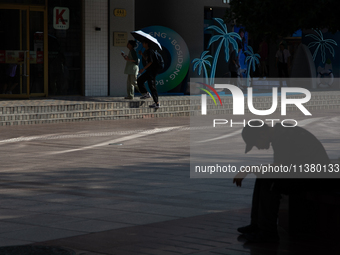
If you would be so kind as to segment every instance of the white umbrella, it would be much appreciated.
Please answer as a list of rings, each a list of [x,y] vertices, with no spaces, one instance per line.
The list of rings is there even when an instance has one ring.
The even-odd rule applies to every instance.
[[[140,30],[136,31],[131,32],[132,36],[137,40],[141,42],[142,42],[147,39],[151,44],[148,46],[151,48],[158,49],[162,50],[162,48],[160,44],[157,39],[150,35]]]

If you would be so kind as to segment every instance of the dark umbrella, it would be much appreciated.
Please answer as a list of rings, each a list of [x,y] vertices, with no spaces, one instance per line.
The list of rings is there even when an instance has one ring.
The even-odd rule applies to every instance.
[[[150,43],[149,47],[154,49],[158,49],[162,50],[162,48],[160,44],[157,39],[146,33],[140,30],[136,31],[131,32],[132,36],[137,40],[141,42],[142,42],[147,39]]]

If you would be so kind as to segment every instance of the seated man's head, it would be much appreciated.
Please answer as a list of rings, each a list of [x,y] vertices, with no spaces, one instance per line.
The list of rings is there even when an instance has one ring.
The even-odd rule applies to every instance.
[[[243,140],[244,140],[246,144],[246,148],[245,153],[249,152],[253,147],[254,146],[258,148],[259,149],[269,149],[271,141],[269,129],[268,125],[263,123],[259,121],[250,121],[243,129],[242,134]]]

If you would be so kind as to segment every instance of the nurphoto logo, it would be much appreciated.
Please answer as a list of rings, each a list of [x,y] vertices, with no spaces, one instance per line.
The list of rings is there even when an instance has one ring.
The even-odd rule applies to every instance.
[[[202,115],[206,115],[207,111],[207,99],[206,94],[202,94],[201,96],[202,108],[201,106]],[[222,101],[216,90],[211,86],[204,83],[199,83],[210,89],[217,97],[218,98],[221,105],[222,106],[223,106]],[[216,100],[215,99],[213,95],[208,90],[203,88],[198,88],[200,89],[208,94],[213,100],[216,106],[217,106]]]
[[[281,88],[281,115],[286,115],[286,106],[289,104],[293,104],[299,108],[305,115],[312,115],[302,104],[308,102],[311,98],[311,94],[308,90],[303,88],[291,87]],[[234,85],[228,84],[215,84],[215,88],[227,89],[231,91],[233,99],[233,115],[244,115],[244,95],[241,89]],[[248,96],[248,107],[251,113],[261,116],[273,114],[277,108],[278,102],[278,95],[276,87],[272,88],[273,92],[272,94],[273,98],[273,103],[270,109],[266,110],[258,110],[254,108],[253,103],[253,90],[251,87],[247,88]],[[207,104],[206,99],[206,95],[202,93],[202,105],[201,112],[202,110],[202,115],[206,115]],[[287,93],[301,93],[307,96],[304,98],[287,98]],[[220,97],[214,88],[206,84],[203,84],[212,90],[217,96],[222,106],[222,103]],[[210,92],[204,89],[200,89],[208,93],[213,99],[216,105],[215,100]]]
[[[292,87],[282,87],[281,90],[281,115],[284,116],[287,114],[287,105],[295,105],[304,115],[309,116],[313,115],[302,105],[307,102],[311,99],[311,95],[310,91],[304,88]],[[245,106],[245,97],[243,91],[238,87],[234,85],[228,84],[215,84],[214,88],[213,87],[203,83],[201,83],[212,91],[216,95],[220,102],[221,106],[223,106],[221,99],[217,92],[215,88],[220,89],[226,89],[230,90],[233,100],[233,115],[244,115],[245,113],[244,104]],[[253,88],[248,86],[247,91],[247,103],[249,111],[254,114],[260,116],[266,116],[274,113],[278,106],[278,88],[273,86],[272,91],[272,104],[270,109],[262,110],[255,109],[253,102]],[[207,115],[207,99],[206,94],[201,94],[201,115]],[[214,119],[213,124],[213,128],[217,125],[224,125],[228,123],[233,124],[232,120],[229,121],[225,119]],[[306,96],[303,98],[287,98],[288,93],[303,94]],[[286,127],[290,127],[293,125],[285,125],[284,122],[294,122],[294,127],[298,124],[296,120],[292,119],[281,121],[281,124]],[[210,92],[207,89],[201,88],[200,89],[206,92],[213,100],[216,106],[217,106],[216,100]],[[275,121],[279,119],[266,119],[265,121],[271,121],[273,127]],[[239,122],[236,124],[241,124],[246,125],[245,119],[243,122]],[[260,121],[264,124],[264,121],[259,120]],[[252,119],[247,122],[253,121]]]

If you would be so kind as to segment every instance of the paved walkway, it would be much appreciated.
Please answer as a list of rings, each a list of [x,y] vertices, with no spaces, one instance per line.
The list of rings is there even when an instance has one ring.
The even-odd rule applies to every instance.
[[[248,243],[237,233],[236,228],[248,223],[252,190],[254,179],[246,179],[242,189],[236,189],[229,179],[220,180],[188,179],[188,159],[180,159],[180,155],[188,155],[188,134],[182,136],[187,138],[174,140],[170,134],[157,149],[148,137],[126,141],[121,153],[111,153],[119,150],[105,148],[76,153],[68,156],[73,160],[68,162],[65,154],[52,154],[53,151],[70,149],[93,144],[91,133],[85,133],[85,140],[82,132],[73,140],[66,135],[62,136],[67,142],[62,143],[58,140],[49,139],[33,140],[29,143],[18,142],[1,145],[2,165],[0,183],[0,246],[19,245],[33,245],[52,247],[63,247],[79,255],[124,254],[198,254],[260,255],[303,254],[338,254],[337,242],[332,239],[324,240],[320,237],[302,236],[291,238],[284,229],[280,229],[281,242],[277,245]],[[69,132],[70,125],[42,125],[30,131],[28,127],[1,127],[3,140],[8,133],[13,137]],[[103,142],[114,138],[105,138],[106,133],[118,139],[121,134],[111,132],[120,125],[130,129],[129,122],[106,122],[88,129],[102,134],[95,139]],[[138,149],[152,153],[146,158]],[[153,120],[151,127],[158,127],[157,120]],[[137,127],[143,129],[141,120]],[[176,125],[173,120],[168,120],[172,125]],[[35,103],[45,103],[38,99]],[[130,155],[129,160],[122,155]],[[26,102],[24,99],[14,103]]]
[[[108,96],[104,97],[96,97],[74,96],[55,96],[57,97],[52,97],[44,98],[44,97],[25,99],[0,99],[0,108],[5,106],[9,107],[20,106],[35,106],[58,105],[62,105],[82,103],[91,103],[100,102],[104,103],[111,102],[136,102],[141,101],[137,95],[133,100],[127,100],[122,97],[112,97]],[[176,95],[174,96],[160,96],[161,98],[174,100],[178,99],[187,98],[191,97],[186,95],[180,96]]]
[[[280,243],[276,244],[264,243],[256,244],[247,242],[243,237],[237,233],[236,228],[248,221],[250,209],[243,209],[192,217],[176,220],[108,231],[36,244],[38,245],[55,246],[72,248],[78,255],[96,255],[105,254],[128,255],[142,254],[143,255],[169,255],[184,254],[207,255],[271,255],[292,254],[297,255],[306,254],[310,255],[329,254],[338,254],[339,250],[333,240],[324,240],[318,237],[309,237],[299,236],[292,239],[283,229],[279,229],[280,239]]]
[[[168,129],[168,127],[188,126],[188,118],[159,119],[95,122],[26,126],[10,126],[1,128],[0,139],[0,154],[9,160],[2,161],[0,184],[0,246],[27,245],[61,239],[72,242],[71,238],[90,238],[94,234],[98,234],[98,239],[94,238],[92,244],[96,249],[71,245],[43,243],[45,245],[58,245],[74,250],[81,250],[83,254],[100,253],[109,247],[97,242],[103,238],[102,234],[109,238],[115,229],[119,235],[121,230],[128,231],[143,228],[145,232],[150,225],[166,223],[182,224],[180,220],[186,219],[190,222],[194,217],[228,211],[248,209],[250,205],[253,181],[249,178],[242,189],[236,189],[230,180],[222,179],[190,179],[189,166],[189,129]],[[134,244],[135,240],[129,234],[122,238]],[[160,133],[144,133],[143,130],[154,130]],[[116,145],[118,139],[123,146]],[[155,148],[155,138],[159,143]],[[80,241],[86,246],[88,241]],[[154,235],[152,230],[149,235]]]
[[[137,97],[133,100],[126,100],[122,97],[85,97],[75,96],[65,97],[41,98],[26,100],[0,100],[0,126],[15,125],[48,124],[52,124],[66,122],[75,122],[130,119],[153,118],[166,118],[182,116],[191,116],[200,114],[201,104],[201,100],[200,96],[192,96],[166,95],[160,97],[161,108],[157,109],[150,109],[149,106],[153,103],[152,99],[146,100],[141,100]],[[311,100],[304,105],[309,110],[327,110],[340,108],[340,95],[339,91],[313,91]],[[230,114],[233,107],[233,101],[231,95],[220,92],[221,100],[221,105],[215,105],[213,100],[209,99],[207,107],[209,114]],[[268,93],[256,93],[253,100],[255,109],[268,109],[273,106],[271,102],[272,96]],[[288,104],[287,111],[296,111],[299,109],[292,104]],[[300,97],[303,95],[290,95],[293,97]]]

